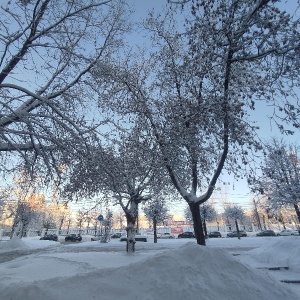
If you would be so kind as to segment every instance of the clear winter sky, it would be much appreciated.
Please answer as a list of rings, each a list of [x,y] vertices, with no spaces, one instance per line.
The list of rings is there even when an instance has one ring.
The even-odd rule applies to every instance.
[[[222,193],[216,192],[215,196],[216,202],[218,202],[225,197],[227,202],[239,204],[246,209],[252,207],[252,203],[253,195],[251,195],[246,180],[242,180],[236,181],[233,177],[223,175],[222,179],[225,183],[220,185]],[[256,110],[251,113],[252,119],[256,121],[260,129],[258,133],[262,140],[266,141],[273,137],[281,137],[281,135],[275,124],[270,123],[270,120],[266,117],[272,115],[272,107],[266,107],[266,105],[258,104]],[[167,0],[127,0],[127,2],[132,8],[132,18],[137,21],[140,21],[145,18],[150,10],[154,9],[154,12],[161,12],[167,4]],[[131,35],[129,41],[133,43],[146,44],[149,42],[144,38],[142,33],[138,31],[134,31]],[[282,136],[287,143],[296,143],[300,137],[299,131],[292,136]],[[285,4],[285,1],[282,1],[282,5],[284,5],[286,9],[291,11],[295,9],[298,1],[293,1],[292,5],[290,0],[288,8]],[[184,201],[183,203],[178,205],[178,209],[180,212],[185,205]]]

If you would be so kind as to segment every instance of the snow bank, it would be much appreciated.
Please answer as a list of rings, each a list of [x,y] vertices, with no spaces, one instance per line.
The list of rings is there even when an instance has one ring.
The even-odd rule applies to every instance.
[[[287,267],[291,270],[300,272],[300,260],[295,258],[300,258],[300,237],[296,236],[287,237],[275,238],[272,243],[267,244],[259,248],[249,251],[246,255],[261,262],[265,263],[269,266],[278,267]]]
[[[0,244],[0,252],[5,252],[15,250],[25,249],[29,249],[29,247],[23,239],[15,238],[5,241],[1,241]]]
[[[218,299],[227,300],[251,300],[255,299],[266,300],[280,300],[284,299],[295,300],[299,298],[280,283],[276,283],[257,270],[249,268],[238,261],[225,250],[198,246],[193,243],[188,243],[180,248],[173,250],[168,250],[127,266],[99,270],[66,278],[61,277],[25,284],[11,285],[0,289],[0,299],[23,300],[55,300],[59,299],[70,300],[88,300],[92,299],[111,300],[115,299],[130,300],[134,299],[143,300],[157,300],[161,299],[170,300],[193,300],[197,299],[206,300],[214,300]]]
[[[38,239],[20,239],[18,237],[5,241],[1,241],[0,244],[0,253],[17,250],[23,250],[34,249],[47,248],[50,246],[60,246],[60,243],[54,242],[56,241],[51,241],[45,240],[41,241]]]

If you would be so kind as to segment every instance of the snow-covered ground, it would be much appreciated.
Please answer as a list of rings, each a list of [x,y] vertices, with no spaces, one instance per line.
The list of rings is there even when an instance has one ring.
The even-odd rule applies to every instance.
[[[0,300],[88,300],[92,299],[111,300],[119,299],[124,300],[183,300],[228,300],[300,300],[300,283],[282,283],[286,280],[294,281],[300,280],[300,237],[247,237],[240,240],[233,238],[211,239],[207,241],[207,247],[197,246],[195,240],[178,239],[174,240],[160,240],[156,245],[151,240],[146,243],[138,241],[136,245],[137,251],[133,254],[126,254],[125,249],[125,243],[118,240],[113,240],[106,244],[95,242],[90,242],[63,244],[58,242],[42,241],[35,239],[17,239],[0,242]],[[268,270],[275,267],[279,270]]]

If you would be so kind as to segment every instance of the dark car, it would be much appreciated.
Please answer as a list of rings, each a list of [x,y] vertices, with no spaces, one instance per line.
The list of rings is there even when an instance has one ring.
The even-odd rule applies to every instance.
[[[234,237],[238,237],[238,232],[236,231],[234,231],[229,233],[228,232],[227,237],[232,237],[230,238]],[[243,230],[239,230],[239,236],[242,237],[247,237],[247,233]]]
[[[143,235],[135,235],[135,241],[147,242],[147,236]],[[121,236],[120,239],[121,242],[124,241],[128,242],[127,241],[127,236]]]
[[[256,234],[256,236],[276,236],[276,233],[272,230],[264,230],[266,231],[262,231]]]
[[[71,242],[81,241],[82,239],[81,235],[79,234],[70,234],[65,237],[65,241],[73,241]]]
[[[222,236],[220,232],[218,231],[212,231],[214,232],[210,232],[208,235],[209,238],[221,238]]]
[[[118,232],[116,234],[115,232],[112,236],[111,234],[111,238],[121,238],[122,234],[123,233]]]
[[[96,235],[92,237],[91,236],[91,241],[98,241],[102,239],[103,235],[101,234],[97,235]]]
[[[195,238],[195,236],[193,232],[184,232],[180,234],[179,233],[178,238]]]
[[[40,238],[40,240],[45,240],[58,241],[58,238],[56,234],[46,234],[46,235]]]

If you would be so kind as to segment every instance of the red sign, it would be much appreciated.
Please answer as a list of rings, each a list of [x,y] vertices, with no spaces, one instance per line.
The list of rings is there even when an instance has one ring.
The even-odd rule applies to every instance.
[[[171,233],[176,234],[177,234],[183,233],[183,228],[179,227],[175,228],[171,228]]]

